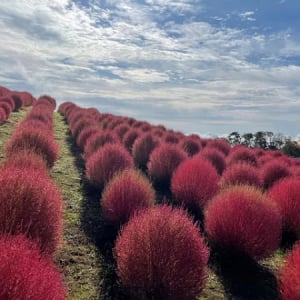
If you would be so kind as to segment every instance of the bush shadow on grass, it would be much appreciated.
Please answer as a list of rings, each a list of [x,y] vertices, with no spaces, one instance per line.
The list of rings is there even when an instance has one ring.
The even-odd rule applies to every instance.
[[[75,158],[76,167],[81,175],[81,184],[84,195],[84,199],[82,204],[81,223],[81,227],[91,242],[95,245],[98,250],[98,255],[99,269],[101,266],[101,273],[99,275],[99,293],[98,298],[107,300],[111,299],[118,300],[129,299],[125,292],[118,283],[118,280],[113,252],[114,244],[118,233],[118,229],[107,222],[103,219],[100,203],[101,193],[102,191],[94,187],[85,177],[85,163],[82,157],[80,148],[76,144],[74,140],[71,136],[68,136],[68,141],[71,151]]]
[[[247,255],[240,253],[226,250],[213,246],[209,263],[211,267],[220,279],[223,285],[228,298],[228,299],[243,300],[280,300],[277,283],[277,280],[274,274],[266,267],[261,265]]]

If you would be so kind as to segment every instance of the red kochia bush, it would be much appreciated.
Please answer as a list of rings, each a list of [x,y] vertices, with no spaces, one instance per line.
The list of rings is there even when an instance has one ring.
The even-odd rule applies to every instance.
[[[84,128],[79,134],[76,141],[78,146],[83,149],[85,145],[87,140],[94,134],[100,132],[100,130],[98,126],[94,125],[93,126],[89,126]]]
[[[113,176],[115,174],[118,172],[128,168],[132,168],[134,166],[133,159],[124,147],[120,144],[106,144],[95,152],[90,156],[86,163],[86,175],[90,182],[101,189]]]
[[[182,162],[173,174],[171,182],[171,190],[177,201],[182,204],[189,208],[195,209],[201,211],[209,200],[218,192],[218,183],[219,177],[216,170],[211,163],[204,159],[200,157],[195,157]]]
[[[13,166],[8,166],[0,168],[0,233],[16,235],[21,233],[25,234],[28,238],[36,240],[39,243],[41,251],[46,254],[52,254],[56,249],[60,240],[62,229],[62,201],[60,193],[50,179],[43,171],[39,171],[29,168],[25,168],[21,169]]]
[[[0,107],[0,123],[4,122],[7,118],[6,113],[7,112],[3,111],[5,110]]]
[[[230,144],[225,139],[219,138],[217,139],[209,139],[207,140],[207,144],[206,146],[211,148],[215,148],[222,152],[226,157],[229,153],[231,149]],[[202,141],[204,142],[203,139]]]
[[[118,226],[127,222],[134,212],[140,209],[149,207],[155,204],[155,193],[148,179],[143,174],[136,170],[132,169],[127,169],[113,177],[111,181],[109,181],[102,195],[101,203],[103,212],[105,219]]]
[[[279,273],[280,291],[282,300],[300,300],[300,244],[296,245],[288,256],[284,265],[281,269]]]
[[[12,92],[10,95],[11,98],[13,99],[14,103],[15,106],[14,111],[17,111],[24,106],[24,102],[22,97],[20,93],[16,92]]]
[[[258,165],[256,156],[254,151],[248,148],[244,147],[240,147],[230,152],[227,158],[227,166],[234,165],[232,164],[239,163],[247,163],[252,165],[256,167]]]
[[[0,97],[0,103],[5,103],[9,104],[10,108],[11,106],[11,110],[12,112],[15,108],[15,106],[14,102],[10,96],[11,95],[6,95],[8,96],[4,96]]]
[[[132,151],[132,155],[136,166],[145,169],[151,153],[159,144],[159,140],[150,133],[144,133],[144,134],[137,138],[134,143],[133,146]]]
[[[226,169],[223,174],[221,180],[221,186],[236,185],[249,185],[254,186],[258,188],[262,188],[262,181],[260,177],[260,173],[258,169],[246,163],[236,163],[238,164],[234,164]]]
[[[279,247],[281,236],[281,217],[278,208],[261,192],[253,187],[245,186],[235,186],[227,189],[213,199],[208,206],[205,215],[205,229],[210,240],[216,245],[226,250],[244,253],[255,259],[260,259],[268,256]]]
[[[201,149],[202,148],[200,140],[199,141],[191,137],[184,137],[180,143],[180,145],[185,152],[190,156],[192,156],[198,153]]]
[[[26,239],[24,236],[21,235],[14,237],[9,236],[0,238],[0,300],[14,300],[18,299],[27,300],[62,300],[66,298],[66,290],[62,282],[62,276],[55,267],[50,259],[42,257],[35,243]]]
[[[285,163],[281,162],[277,162],[276,160],[272,160],[264,165],[263,166],[261,170],[261,175],[263,182],[264,188],[267,189],[271,187],[274,183],[282,179],[287,177],[292,176],[292,174],[288,167],[287,167]]]
[[[270,198],[274,200],[278,206],[282,216],[283,220],[283,225],[284,229],[290,232],[294,233],[298,236],[300,236],[300,178],[286,178],[276,183],[269,189],[268,194]]]
[[[168,143],[164,143],[154,149],[150,155],[149,161],[147,165],[148,170],[148,174],[151,178],[155,185],[159,187],[168,189],[170,185],[171,179],[173,173],[176,169],[184,160],[188,158],[186,152],[176,145]]]
[[[9,117],[12,111],[11,107],[8,103],[4,102],[1,102],[0,100],[0,109],[3,109],[5,111],[6,119]]]
[[[53,167],[54,164],[58,157],[59,151],[58,146],[53,137],[49,136],[49,132],[34,128],[27,128],[21,129],[20,127],[13,135],[9,141],[7,142],[5,150],[6,158],[8,158],[13,154],[20,151],[24,151],[24,150],[36,153],[40,156],[46,161],[49,168]]]
[[[140,131],[137,129],[131,129],[127,131],[123,137],[123,139],[122,141],[127,150],[131,153],[132,151],[132,147],[135,141],[139,136],[140,135]]]
[[[200,156],[212,163],[212,164],[216,169],[219,175],[221,175],[226,167],[225,156],[223,153],[216,148],[210,147],[205,147],[199,154]]]
[[[183,209],[173,209],[168,206],[160,206],[146,210],[133,217],[121,232],[116,242],[115,250],[117,265],[117,273],[120,278],[122,284],[132,292],[136,299],[163,299],[168,300],[197,299],[202,291],[205,282],[206,274],[206,267],[208,259],[208,249],[205,244],[203,237],[199,234],[199,230]]]
[[[100,130],[89,137],[86,141],[86,143],[84,147],[84,156],[85,160],[86,160],[95,152],[102,147],[107,144],[111,144],[120,143],[119,140],[118,136],[112,132],[113,131],[106,129],[108,130]]]

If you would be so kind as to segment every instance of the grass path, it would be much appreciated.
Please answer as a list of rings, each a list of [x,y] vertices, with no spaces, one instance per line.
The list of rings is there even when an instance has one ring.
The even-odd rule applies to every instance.
[[[100,280],[101,264],[101,260],[95,246],[87,237],[81,225],[81,220],[84,197],[84,193],[82,187],[82,168],[78,163],[78,157],[73,153],[80,150],[76,149],[69,136],[68,126],[65,122],[63,117],[57,113],[54,113],[54,126],[55,138],[60,147],[60,158],[56,163],[51,173],[52,178],[55,180],[63,195],[65,205],[64,220],[64,232],[63,245],[57,259],[63,269],[65,276],[65,281],[68,287],[69,293],[69,299],[104,299],[101,295],[101,284]]]

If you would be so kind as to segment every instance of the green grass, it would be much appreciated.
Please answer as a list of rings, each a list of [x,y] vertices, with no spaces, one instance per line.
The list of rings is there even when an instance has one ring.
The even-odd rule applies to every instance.
[[[68,299],[95,299],[106,300],[113,299],[117,300],[126,299],[123,294],[117,282],[112,252],[113,242],[116,232],[102,219],[100,204],[100,192],[90,187],[84,178],[84,166],[81,156],[80,151],[70,136],[68,126],[61,115],[54,113],[54,121],[55,137],[60,147],[60,156],[51,172],[51,176],[58,186],[63,196],[65,206],[64,215],[64,233],[62,245],[56,256],[56,262],[64,273],[64,280],[68,290]],[[230,299],[222,282],[222,278],[217,276],[214,272],[209,271],[208,281],[199,300],[213,300]],[[0,159],[3,159],[3,147],[12,133],[15,126],[25,115],[26,111],[22,110],[12,114],[11,122],[0,125]],[[277,250],[273,256],[261,262],[261,266],[266,266],[276,274],[283,262],[286,254],[283,250]]]

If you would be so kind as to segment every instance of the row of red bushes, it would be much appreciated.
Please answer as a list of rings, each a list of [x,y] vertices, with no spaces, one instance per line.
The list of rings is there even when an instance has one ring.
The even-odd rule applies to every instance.
[[[8,120],[9,117],[12,111],[16,111],[24,107],[33,105],[36,101],[36,100],[30,93],[26,92],[12,91],[7,88],[0,86],[0,124],[7,120]]]
[[[53,112],[57,102],[49,96],[42,96],[34,104],[31,110],[16,128],[5,146],[5,160],[0,167],[0,253],[0,299],[65,299],[66,291],[62,281],[62,277],[58,269],[53,263],[53,256],[60,243],[62,235],[62,217],[63,207],[61,194],[49,175],[49,168],[52,167],[58,157],[58,148],[53,135]]]
[[[170,237],[188,222],[186,218],[175,224],[172,220],[174,211],[167,213],[164,207],[151,208],[155,203],[154,193],[149,180],[135,170],[134,165],[147,173],[154,185],[162,192],[170,190],[175,202],[191,211],[205,216],[204,227],[209,243],[230,251],[241,252],[255,259],[265,258],[278,249],[283,231],[291,232],[299,237],[300,195],[299,162],[285,156],[279,151],[266,151],[238,146],[233,148],[223,139],[203,139],[196,135],[185,136],[181,133],[130,118],[118,117],[108,114],[102,114],[94,109],[83,109],[72,103],[63,103],[58,110],[66,117],[72,134],[83,151],[83,156],[86,162],[86,176],[96,186],[103,190],[101,204],[104,215],[109,221],[117,225],[128,223],[119,236],[116,246],[118,273],[123,284],[139,292],[154,293],[155,297],[162,294],[164,299],[175,298],[170,286],[180,289],[178,283],[180,274],[182,286],[188,286],[191,277],[178,272],[165,273],[167,266],[172,271],[172,261],[168,252],[164,255],[159,250],[172,241],[172,247],[178,247],[174,259],[180,261],[185,257],[194,257],[186,248],[182,250],[178,240]],[[159,214],[166,231],[153,221],[152,214]],[[192,258],[186,262],[191,272],[197,267]],[[138,209],[149,207],[146,211],[131,218]],[[198,273],[196,289],[203,287],[203,280],[199,280]],[[200,251],[199,246],[191,245],[190,249]],[[188,298],[194,299],[196,294],[186,294]],[[151,260],[151,267],[142,262]],[[164,278],[168,278],[165,283],[160,281]],[[122,251],[128,247],[127,254]],[[185,232],[189,237],[190,229]],[[141,274],[135,268],[141,268]],[[206,261],[203,253],[202,262]],[[205,264],[200,264],[203,271]],[[185,240],[186,246],[190,243]]]

